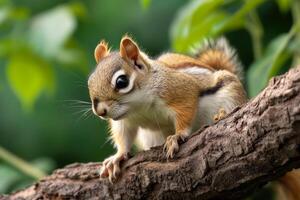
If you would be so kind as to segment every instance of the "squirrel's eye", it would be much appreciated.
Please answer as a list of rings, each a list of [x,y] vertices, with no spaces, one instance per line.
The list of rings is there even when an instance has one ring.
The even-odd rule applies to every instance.
[[[116,80],[116,86],[115,84],[116,89],[121,89],[125,88],[129,85],[129,81],[126,75],[120,75]]]

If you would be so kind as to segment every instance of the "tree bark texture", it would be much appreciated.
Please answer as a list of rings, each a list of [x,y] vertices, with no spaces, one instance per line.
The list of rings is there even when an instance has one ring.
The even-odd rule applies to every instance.
[[[256,97],[240,108],[236,108],[228,117],[211,126],[203,128],[193,135],[185,142],[180,145],[180,150],[174,159],[167,160],[161,146],[140,153],[122,164],[122,175],[113,185],[107,180],[100,180],[98,172],[102,163],[88,163],[84,164],[76,163],[57,170],[51,175],[44,178],[34,185],[26,189],[4,196],[0,196],[0,200],[17,199],[204,199],[241,199],[268,182],[277,179],[292,169],[300,167],[300,67],[289,70],[286,74],[271,79],[268,86]]]

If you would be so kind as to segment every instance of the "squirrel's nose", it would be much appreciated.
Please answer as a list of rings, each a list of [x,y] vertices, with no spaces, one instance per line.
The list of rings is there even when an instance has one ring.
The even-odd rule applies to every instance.
[[[96,112],[98,115],[99,116],[103,117],[106,116],[107,112],[108,111],[104,108],[102,109],[97,109]]]
[[[106,102],[98,102],[100,101],[96,98],[94,99],[93,100],[93,105],[95,114],[101,117],[105,117],[107,114],[107,107],[105,103]]]

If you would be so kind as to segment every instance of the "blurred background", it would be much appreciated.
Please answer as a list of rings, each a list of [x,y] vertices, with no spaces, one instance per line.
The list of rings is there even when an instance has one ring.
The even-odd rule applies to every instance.
[[[215,38],[224,34],[237,51],[244,66],[244,81],[249,97],[255,96],[267,83],[270,77],[284,72],[299,63],[300,43],[300,0],[192,0],[188,1],[178,0],[114,0],[86,0],[82,1],[44,0],[0,0],[0,193],[7,193],[23,187],[37,180],[55,169],[74,162],[84,162],[101,161],[114,152],[108,140],[106,124],[87,111],[89,100],[87,86],[87,78],[96,65],[93,56],[94,48],[101,39],[106,39],[114,50],[118,48],[120,39],[125,33],[129,33],[147,53],[153,56],[168,50],[184,53],[191,53],[192,47],[201,46],[204,38]],[[272,193],[268,192],[261,192],[252,197],[259,199],[261,193],[271,199]]]

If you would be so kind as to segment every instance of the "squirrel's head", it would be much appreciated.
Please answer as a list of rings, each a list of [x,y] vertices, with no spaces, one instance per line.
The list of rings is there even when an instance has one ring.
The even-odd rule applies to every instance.
[[[110,52],[107,44],[104,40],[100,42],[95,49],[94,54],[97,66],[93,73],[89,76],[88,84],[90,96],[92,103],[92,108],[94,113],[102,118],[110,118],[117,120],[128,114],[134,109],[135,101],[138,101],[138,97],[142,87],[143,87],[143,83],[150,71],[150,67],[146,55],[142,53],[136,43],[128,36],[125,36],[121,39],[119,52]]]

